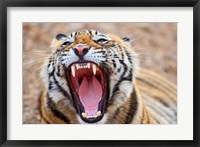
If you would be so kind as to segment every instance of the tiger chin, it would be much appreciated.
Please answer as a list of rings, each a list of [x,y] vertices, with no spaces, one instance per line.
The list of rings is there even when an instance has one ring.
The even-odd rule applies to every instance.
[[[50,47],[51,53],[42,66],[41,76],[43,80],[44,86],[40,97],[41,123],[60,124],[171,124],[176,123],[176,86],[165,79],[154,73],[143,69],[138,69],[138,57],[133,48],[129,42],[129,38],[120,38],[114,35],[106,35],[95,30],[80,30],[69,35],[59,34],[55,36]]]

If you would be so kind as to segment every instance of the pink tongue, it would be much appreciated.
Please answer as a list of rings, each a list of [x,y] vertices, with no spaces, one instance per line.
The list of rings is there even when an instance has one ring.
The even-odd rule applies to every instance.
[[[83,77],[83,80],[79,88],[79,96],[80,100],[83,105],[85,109],[85,114],[86,112],[88,116],[94,116],[98,110],[98,103],[100,102],[102,95],[102,89],[101,85],[94,75],[93,74],[92,78],[87,76]]]

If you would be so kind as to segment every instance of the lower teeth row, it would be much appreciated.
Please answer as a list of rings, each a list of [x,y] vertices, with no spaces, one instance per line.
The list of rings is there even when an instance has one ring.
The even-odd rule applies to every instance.
[[[82,113],[82,117],[85,118],[96,118],[100,116],[101,115],[101,111],[99,111],[95,114],[97,115],[92,116],[88,116],[87,113]]]

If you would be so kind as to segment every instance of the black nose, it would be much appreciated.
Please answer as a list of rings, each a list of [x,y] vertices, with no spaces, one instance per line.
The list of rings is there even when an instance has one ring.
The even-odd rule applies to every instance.
[[[74,51],[77,56],[82,57],[86,54],[88,53],[89,49],[88,47],[77,47],[72,49],[74,50]]]

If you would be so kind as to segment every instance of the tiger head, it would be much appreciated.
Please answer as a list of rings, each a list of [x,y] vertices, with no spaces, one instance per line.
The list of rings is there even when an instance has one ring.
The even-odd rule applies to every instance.
[[[94,30],[82,30],[80,31],[74,32],[68,36],[63,34],[59,34],[53,39],[51,47],[52,49],[52,53],[48,60],[48,65],[45,69],[42,75],[46,83],[46,87],[48,95],[55,103],[59,103],[59,101],[66,101],[65,106],[75,113],[76,118],[79,122],[94,123],[105,121],[109,115],[110,115],[131,96],[133,89],[133,83],[137,66],[137,56],[131,46],[127,37],[122,39],[113,35],[106,35]]]

